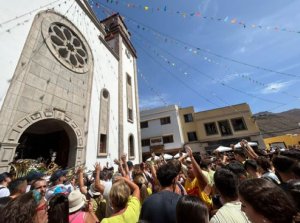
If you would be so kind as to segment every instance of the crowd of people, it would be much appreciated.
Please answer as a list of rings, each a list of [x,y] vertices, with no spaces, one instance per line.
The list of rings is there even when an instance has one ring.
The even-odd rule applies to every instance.
[[[52,174],[50,178],[40,172],[32,171],[25,177],[15,179],[8,173],[0,173],[0,223],[95,223],[99,222],[106,223],[227,223],[287,223],[300,222],[300,150],[296,149],[268,153],[256,151],[243,139],[240,143],[241,147],[229,153],[219,153],[209,156],[204,154],[194,153],[190,147],[185,146],[185,152],[177,159],[166,160],[162,158],[155,161],[154,156],[150,161],[134,164],[124,155],[114,161],[118,169],[107,166],[101,167],[100,163],[94,164],[94,169],[90,175],[84,172],[84,168],[79,167],[73,176],[67,176],[67,170],[58,170]]]

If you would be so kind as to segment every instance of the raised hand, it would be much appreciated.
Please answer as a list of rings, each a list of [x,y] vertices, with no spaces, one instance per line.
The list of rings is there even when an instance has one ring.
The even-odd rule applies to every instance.
[[[122,153],[121,159],[124,164],[126,161],[127,155],[125,152],[123,155]]]
[[[192,149],[188,146],[186,144],[185,149],[189,157],[192,157],[193,156],[192,151]]]
[[[118,159],[114,159],[114,163],[119,166],[120,165],[120,161]]]
[[[78,175],[82,173],[83,173],[83,169],[80,165],[77,169],[76,174]]]
[[[249,146],[248,145],[248,144],[247,140],[243,139],[242,141],[245,147]]]
[[[245,144],[243,140],[240,142],[241,147],[244,148],[245,146]]]
[[[100,172],[101,171],[101,167],[100,162],[96,162],[94,165],[95,170],[96,172]]]

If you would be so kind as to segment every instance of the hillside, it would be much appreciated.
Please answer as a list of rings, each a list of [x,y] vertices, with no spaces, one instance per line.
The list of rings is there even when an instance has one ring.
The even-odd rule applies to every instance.
[[[291,110],[279,113],[263,112],[258,113],[252,116],[255,118],[255,119],[262,133],[264,138],[287,134],[300,134],[300,109],[293,109]]]

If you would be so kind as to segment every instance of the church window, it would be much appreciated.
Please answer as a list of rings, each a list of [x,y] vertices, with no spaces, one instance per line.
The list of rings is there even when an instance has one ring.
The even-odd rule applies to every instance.
[[[135,154],[134,147],[134,139],[133,135],[130,135],[128,140],[129,158],[134,158]]]
[[[64,24],[58,23],[52,23],[47,31],[49,36],[46,41],[52,52],[57,58],[59,61],[70,69],[74,69],[79,72],[81,69],[85,68],[88,62],[88,55],[87,50],[83,42],[77,34]]]
[[[106,89],[102,89],[101,93],[100,102],[99,124],[99,138],[98,149],[98,153],[97,155],[101,157],[102,156],[107,156],[108,152],[107,150],[109,127],[110,102],[110,98],[109,91]]]

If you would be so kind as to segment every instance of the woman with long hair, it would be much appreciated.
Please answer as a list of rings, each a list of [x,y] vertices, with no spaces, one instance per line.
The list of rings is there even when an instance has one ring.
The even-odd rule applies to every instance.
[[[47,206],[46,202],[38,191],[34,190],[19,196],[13,200],[8,203],[1,211],[0,223],[47,223],[48,221]]]
[[[152,192],[151,188],[147,187],[148,182],[147,181],[143,175],[141,174],[139,174],[135,176],[133,182],[134,180],[134,182],[140,189],[140,197],[141,195],[140,200],[141,204],[143,203],[146,198],[152,194]]]

